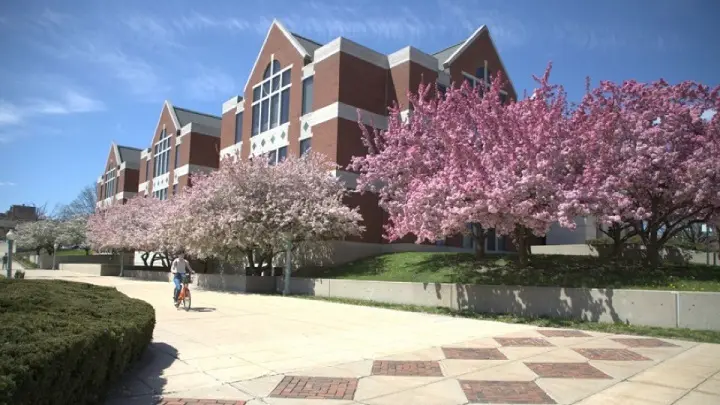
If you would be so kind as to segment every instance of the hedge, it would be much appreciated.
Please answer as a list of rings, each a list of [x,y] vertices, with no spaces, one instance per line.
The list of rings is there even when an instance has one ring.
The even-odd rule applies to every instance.
[[[132,362],[139,358],[151,341],[155,322],[154,308],[145,302],[127,297],[113,288],[56,280],[20,280],[0,279],[0,405],[31,405],[95,404],[102,403],[108,388],[117,381]]]

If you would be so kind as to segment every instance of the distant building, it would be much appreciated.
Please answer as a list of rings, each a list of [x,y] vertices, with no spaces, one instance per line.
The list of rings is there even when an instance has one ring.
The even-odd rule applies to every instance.
[[[7,233],[10,229],[15,229],[18,224],[25,222],[30,222],[38,220],[37,208],[33,206],[19,205],[12,205],[8,211],[4,213],[0,213],[0,238],[4,238]]]

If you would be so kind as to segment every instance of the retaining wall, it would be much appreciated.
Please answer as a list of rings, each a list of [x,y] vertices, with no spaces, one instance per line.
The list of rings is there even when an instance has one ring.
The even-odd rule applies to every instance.
[[[192,285],[196,288],[205,290],[224,291],[231,291],[253,293],[275,293],[276,281],[274,277],[265,277],[236,275],[214,274],[201,274],[194,274],[192,278]],[[172,277],[170,272],[141,270],[124,270],[124,276],[150,281],[157,281],[170,282]]]
[[[118,276],[120,273],[120,265],[112,264],[83,263],[82,263],[59,263],[59,269],[76,273],[80,273],[97,276]]]
[[[534,317],[545,316],[566,318],[596,322],[620,322],[629,324],[662,327],[679,327],[700,330],[720,330],[720,317],[717,312],[720,307],[720,293],[684,292],[644,290],[603,289],[469,285],[455,284],[370,281],[325,279],[306,279],[296,278],[291,280],[291,293],[296,294],[355,299],[389,303],[436,307],[445,307],[457,310],[469,310],[480,313],[509,314]],[[278,291],[282,290],[282,279],[278,278]]]

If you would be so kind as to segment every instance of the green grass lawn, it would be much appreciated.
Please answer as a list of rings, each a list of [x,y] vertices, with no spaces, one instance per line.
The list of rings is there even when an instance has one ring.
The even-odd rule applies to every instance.
[[[84,256],[86,255],[86,251],[81,249],[74,249],[70,250],[58,250],[56,254],[58,256]],[[91,250],[90,255],[94,254]]]
[[[514,256],[491,256],[477,261],[472,254],[455,253],[409,252],[383,255],[365,259],[335,267],[301,269],[296,276],[303,277],[438,283],[456,283],[498,285],[621,288],[654,289],[692,291],[720,291],[720,267],[694,264],[678,265],[666,264],[655,270],[646,269],[640,262],[614,261],[586,256],[533,255],[529,267],[520,268]]]

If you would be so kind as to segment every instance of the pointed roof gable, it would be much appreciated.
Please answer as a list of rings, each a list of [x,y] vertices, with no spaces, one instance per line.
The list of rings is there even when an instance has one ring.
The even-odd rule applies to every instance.
[[[287,28],[276,19],[274,19],[268,30],[265,38],[251,70],[243,90],[244,93],[248,86],[253,73],[259,61],[262,51],[266,44],[273,28],[277,27],[280,31],[288,40],[302,57],[312,59],[314,50],[320,47],[320,45],[303,37],[292,34]]]
[[[195,123],[215,128],[220,128],[221,121],[221,117],[209,114],[199,112],[179,107],[173,107],[173,111],[179,123],[181,128],[190,123]]]
[[[472,43],[480,37],[483,33],[487,33],[488,38],[491,46],[496,55],[497,55],[500,66],[505,73],[506,79],[508,82],[512,84],[512,80],[510,79],[509,74],[505,66],[490,34],[489,29],[486,25],[482,25],[469,37],[461,43],[448,48],[433,55],[439,60],[440,69],[445,69],[449,67],[463,52],[469,48]]]
[[[113,141],[111,144],[111,152],[114,156],[115,160],[117,166],[121,166],[124,163],[126,167],[133,169],[138,169],[140,164],[141,149],[125,146],[119,145]]]

